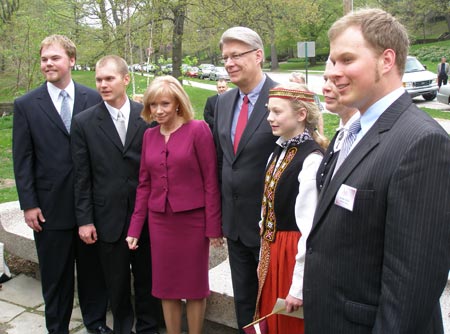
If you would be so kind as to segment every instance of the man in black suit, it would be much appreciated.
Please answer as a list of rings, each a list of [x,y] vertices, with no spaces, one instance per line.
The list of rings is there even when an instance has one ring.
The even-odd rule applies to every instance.
[[[74,288],[74,262],[76,258],[78,293],[84,323],[89,333],[113,333],[106,325],[107,294],[99,263],[97,246],[84,245],[77,236],[73,191],[73,180],[69,130],[71,117],[102,100],[99,94],[93,90],[73,82],[71,76],[71,69],[75,64],[76,48],[73,42],[65,36],[53,35],[42,40],[40,52],[41,70],[46,79],[46,83],[14,101],[13,140],[13,154],[15,178],[21,207],[27,225],[34,230],[34,237],[37,249],[45,307],[46,326],[49,333],[65,334],[69,332],[68,327],[73,306]],[[67,102],[65,110],[67,116],[65,125],[62,118],[64,98]],[[63,91],[68,94],[67,99],[59,94]]]
[[[214,123],[214,111],[218,96],[222,94],[227,91],[228,87],[227,81],[222,78],[217,81],[217,94],[216,94],[212,96],[208,97],[206,102],[203,115],[205,120],[209,126],[211,130],[212,131],[213,131]]]
[[[130,264],[132,269],[134,281],[136,322],[136,332],[143,334],[157,333],[158,327],[157,323],[159,308],[158,302],[151,294],[151,267],[150,250],[148,234],[143,233],[137,251],[130,251],[125,240],[134,207],[139,170],[143,135],[148,126],[140,116],[142,105],[129,99],[125,93],[130,80],[127,63],[119,56],[105,56],[96,63],[96,86],[103,99],[102,102],[86,110],[74,118],[72,129],[72,150],[74,163],[76,216],[79,227],[79,235],[86,244],[98,243],[101,264],[105,274],[114,321],[114,334],[131,334],[134,322],[134,314],[131,302],[131,279]]]
[[[233,27],[223,33],[220,43],[224,64],[232,82],[239,87],[218,96],[215,113],[214,134],[217,149],[222,198],[222,216],[223,232],[227,239],[236,313],[240,333],[244,333],[242,327],[252,322],[255,310],[258,285],[257,272],[260,244],[259,227],[265,167],[269,156],[274,148],[276,139],[266,119],[268,115],[266,105],[268,98],[268,90],[276,84],[262,70],[264,55],[262,40],[256,32],[246,27]]]
[[[328,33],[330,40],[330,58],[336,67],[329,76],[339,90],[341,103],[360,110],[360,127],[353,127],[355,140],[345,140],[338,157],[321,192],[311,231],[308,238],[304,277],[304,313],[306,334],[339,333],[395,334],[410,333],[430,334],[444,333],[439,299],[446,284],[450,263],[450,177],[450,139],[445,130],[435,121],[415,106],[401,84],[409,43],[406,29],[391,15],[379,9],[365,9],[348,14],[334,23]],[[348,146],[350,150],[345,159],[341,155]]]

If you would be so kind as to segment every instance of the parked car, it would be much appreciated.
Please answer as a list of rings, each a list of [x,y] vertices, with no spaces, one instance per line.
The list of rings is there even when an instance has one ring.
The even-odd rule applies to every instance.
[[[186,72],[185,75],[185,76],[189,77],[194,78],[198,77],[199,69],[198,67],[189,67]]]
[[[201,79],[209,79],[210,72],[216,67],[212,64],[201,64],[199,67],[199,72],[198,77]]]
[[[164,74],[172,74],[173,66],[172,64],[168,64],[166,65],[162,65],[161,68],[161,72]]]
[[[209,79],[215,81],[216,81],[220,79],[230,80],[228,73],[224,67],[216,67],[210,72]]]
[[[149,63],[147,64],[143,64],[142,67],[142,71],[149,73],[155,73],[157,71],[158,67],[156,65]]]
[[[446,84],[448,85],[442,85],[439,90],[437,94],[437,101],[444,104],[450,104],[450,85]]]
[[[417,58],[412,56],[408,56],[405,66],[405,72],[403,76],[403,85],[408,93],[412,98],[421,95],[425,100],[430,101],[436,98],[437,93],[438,89],[437,80],[437,75],[427,70],[420,62]]]

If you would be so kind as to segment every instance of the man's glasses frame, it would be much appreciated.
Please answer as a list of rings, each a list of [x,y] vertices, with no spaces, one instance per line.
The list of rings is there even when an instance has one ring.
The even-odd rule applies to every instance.
[[[241,53],[230,55],[232,56],[225,56],[220,58],[221,61],[223,61],[223,63],[228,63],[226,62],[230,59],[233,61],[237,61],[243,56],[252,52],[259,50],[260,49],[256,48]]]

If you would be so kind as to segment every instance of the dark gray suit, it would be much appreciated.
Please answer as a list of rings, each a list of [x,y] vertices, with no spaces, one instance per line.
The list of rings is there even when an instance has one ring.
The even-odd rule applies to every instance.
[[[321,193],[311,232],[308,238],[304,278],[305,334],[340,333],[397,333],[443,333],[439,298],[446,284],[450,263],[450,140],[448,134],[432,119],[413,104],[411,98],[405,93],[388,108],[355,147],[330,182],[325,184]],[[334,204],[337,192],[343,184],[357,188],[353,212]]]
[[[230,133],[235,105],[239,96],[239,90],[236,88],[219,95],[215,113],[214,134],[217,149],[219,170],[221,180],[223,233],[228,240],[228,246],[237,318],[239,329],[251,322],[255,311],[258,282],[256,272],[258,261],[260,243],[259,226],[265,167],[269,156],[274,148],[276,139],[267,121],[268,112],[266,107],[269,89],[275,85],[274,81],[267,77],[242,136],[235,155]]]
[[[213,131],[214,125],[214,118],[215,106],[219,95],[217,94],[207,98],[204,109],[204,114],[203,112],[204,119],[207,123],[212,131]]]
[[[72,149],[75,171],[75,192],[76,214],[78,225],[94,224],[97,230],[101,261],[108,287],[114,321],[114,333],[119,334],[129,334],[133,326],[134,316],[131,302],[130,277],[130,264],[133,272],[135,293],[136,333],[156,332],[159,306],[155,298],[151,297],[151,266],[149,240],[144,233],[139,241],[139,248],[135,251],[130,251],[125,240],[134,206],[138,181],[143,135],[149,125],[139,116],[143,105],[130,100],[130,114],[125,144],[123,145],[110,114],[104,102],[92,107],[75,117],[72,124]]]
[[[42,225],[42,231],[34,234],[40,266],[42,287],[45,304],[46,327],[50,333],[68,333],[68,327],[73,305],[74,283],[74,259],[77,258],[78,292],[84,323],[90,330],[105,324],[107,303],[106,290],[99,264],[96,246],[83,244],[78,237],[73,196],[73,166],[70,145],[70,137],[52,101],[46,83],[14,101],[13,148],[14,171],[21,209],[25,210],[39,207],[46,220]],[[73,116],[102,100],[96,91],[75,83],[75,94]]]

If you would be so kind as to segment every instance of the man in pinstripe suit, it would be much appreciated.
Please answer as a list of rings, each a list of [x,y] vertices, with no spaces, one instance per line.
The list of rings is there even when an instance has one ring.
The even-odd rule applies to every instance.
[[[419,334],[444,333],[439,298],[445,286],[450,265],[450,140],[448,134],[432,119],[414,105],[402,86],[402,75],[409,45],[406,29],[387,12],[376,9],[364,9],[347,15],[335,22],[329,31],[331,60],[335,66],[330,76],[338,88],[342,104],[359,109],[361,127],[349,153],[339,168],[335,168],[335,159],[323,187],[307,245],[304,280],[305,334],[340,333],[373,333],[386,334],[415,333]]]

